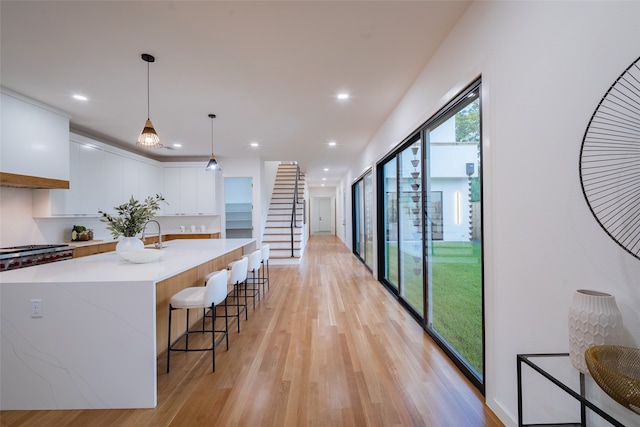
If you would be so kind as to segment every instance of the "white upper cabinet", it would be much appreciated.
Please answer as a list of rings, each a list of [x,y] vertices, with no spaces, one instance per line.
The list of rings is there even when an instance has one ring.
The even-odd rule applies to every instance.
[[[216,173],[206,171],[199,163],[198,166],[191,166],[171,167],[165,166],[164,171],[164,197],[169,205],[164,208],[164,215],[219,215],[218,205],[216,202]]]
[[[206,171],[202,164],[189,162],[165,164],[110,146],[80,135],[72,134],[68,156],[70,175],[69,190],[56,189],[39,191],[35,193],[36,216],[44,217],[53,216],[99,216],[98,210],[114,214],[114,208],[127,202],[132,197],[141,201],[157,194],[162,194],[167,203],[160,203],[160,210],[156,215],[219,215],[222,194],[220,173]]]
[[[65,181],[70,181],[69,156],[69,115],[65,113],[6,89],[2,88],[0,104],[1,112],[0,172],[19,175]]]
[[[108,147],[86,138],[75,135],[70,144],[69,156],[70,170],[70,183],[69,190],[49,190],[50,212],[40,212],[44,216],[92,215],[98,217],[100,210],[110,213],[115,213],[114,207],[127,203],[131,197],[142,200],[149,196],[163,193],[162,169],[159,163]],[[39,192],[36,197],[46,197]],[[39,207],[46,204],[38,202]]]

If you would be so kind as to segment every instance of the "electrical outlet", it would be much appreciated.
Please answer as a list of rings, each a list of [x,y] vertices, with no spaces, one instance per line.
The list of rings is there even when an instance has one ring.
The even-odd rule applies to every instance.
[[[41,318],[42,316],[42,300],[40,299],[31,299],[31,318]]]

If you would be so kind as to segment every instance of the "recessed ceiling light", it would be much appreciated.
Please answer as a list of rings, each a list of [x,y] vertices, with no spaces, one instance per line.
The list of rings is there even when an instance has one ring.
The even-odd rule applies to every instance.
[[[337,97],[340,100],[345,100],[349,98],[349,94],[343,92],[338,94]]]
[[[81,101],[86,101],[89,99],[86,96],[78,94],[74,94],[73,97],[75,99]]]
[[[182,147],[182,144],[178,143],[175,143],[174,142],[173,147],[180,148]]]
[[[326,181],[326,178],[322,178],[322,181]]]
[[[326,184],[321,184],[322,187],[326,186],[324,185]]]
[[[325,168],[323,169],[325,172],[329,171],[329,168]]]
[[[250,145],[252,146],[250,147],[257,147],[260,145],[256,142],[252,142]]]
[[[332,147],[336,146],[336,142],[335,141],[331,141],[327,144]]]

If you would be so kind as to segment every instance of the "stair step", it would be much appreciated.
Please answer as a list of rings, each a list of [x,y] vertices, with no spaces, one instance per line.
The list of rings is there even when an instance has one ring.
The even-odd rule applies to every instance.
[[[271,255],[271,251],[276,250],[281,250],[285,251],[288,250],[290,255],[291,247],[291,246],[290,242],[269,242],[270,250],[270,257]],[[296,251],[300,251],[301,247],[300,242],[294,242],[294,254]]]
[[[284,236],[289,239],[291,234],[290,232],[290,228],[286,227],[283,227],[275,229],[266,228],[264,232],[264,237],[273,238],[280,236]],[[294,228],[294,236],[300,236],[302,235],[300,226],[299,228]]]
[[[274,226],[279,227],[289,227],[290,229],[291,223],[292,222],[288,221],[271,221],[267,220],[268,223],[267,226],[268,227]],[[298,221],[294,226],[294,230],[296,228],[301,228],[302,224],[302,221]]]
[[[282,259],[291,258],[291,251],[283,250],[275,250],[275,254],[274,252],[270,250],[270,260],[275,258],[276,259]],[[294,250],[294,257],[300,257],[300,254],[301,255],[299,250]]]
[[[275,180],[262,242],[270,245],[270,258],[277,262],[298,264],[304,250],[303,246],[304,218],[305,177],[296,164],[279,164]],[[291,222],[294,205],[296,224],[293,228],[294,250],[294,258],[291,257],[291,238],[292,226]]]

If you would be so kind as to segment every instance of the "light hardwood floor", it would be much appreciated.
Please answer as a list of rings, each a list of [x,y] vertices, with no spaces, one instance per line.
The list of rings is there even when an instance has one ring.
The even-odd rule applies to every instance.
[[[158,365],[158,405],[156,409],[45,411],[4,411],[0,413],[2,426],[353,426],[503,426],[483,402],[483,398],[461,374],[419,326],[335,236],[313,236],[310,240],[302,264],[298,266],[271,266],[271,287],[253,311],[250,304],[248,322],[242,321],[239,335],[234,322],[230,325],[230,347],[228,353],[222,345],[216,352],[216,373],[211,373],[210,352],[172,353],[170,374],[166,374],[166,358],[161,356]]]

